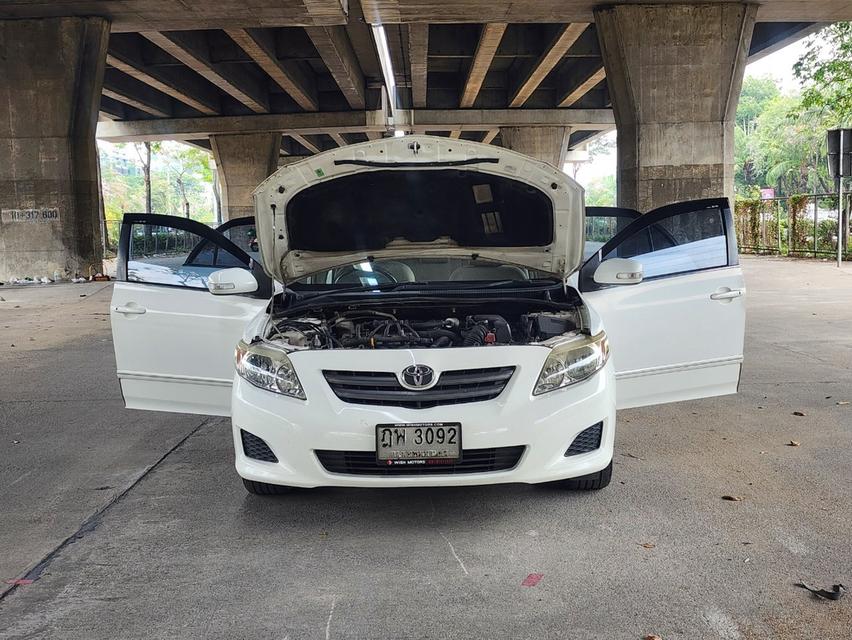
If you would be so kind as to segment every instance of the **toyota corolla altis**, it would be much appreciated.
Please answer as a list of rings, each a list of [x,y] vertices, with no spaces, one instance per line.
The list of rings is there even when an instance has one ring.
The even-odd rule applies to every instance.
[[[743,353],[744,288],[728,201],[719,198],[675,204],[643,214],[624,208],[584,208],[582,188],[555,167],[501,148],[446,138],[409,136],[346,146],[279,169],[255,190],[255,217],[227,221],[218,231],[182,217],[128,214],[123,223],[111,313],[118,373],[128,408],[231,416],[237,471],[251,493],[274,494],[296,486],[398,487],[557,482],[570,489],[599,489],[610,483],[617,409],[736,393]]]

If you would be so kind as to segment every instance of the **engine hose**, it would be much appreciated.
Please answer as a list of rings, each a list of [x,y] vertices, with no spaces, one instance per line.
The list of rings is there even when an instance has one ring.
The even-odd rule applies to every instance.
[[[418,333],[419,338],[420,337],[437,339],[442,338],[447,338],[452,343],[458,338],[458,334],[452,331],[446,329],[442,329],[423,330],[421,329]]]
[[[446,322],[445,320],[432,320],[430,321],[422,321],[412,322],[408,323],[412,328],[421,331],[426,331],[436,329],[443,328]]]
[[[507,321],[501,315],[475,315],[470,318],[475,322],[480,323],[485,322],[489,322],[493,325],[497,343],[508,344],[512,342],[511,328]]]
[[[488,332],[488,330],[486,326],[482,324],[476,324],[464,333],[464,338],[463,342],[464,346],[480,346],[485,344],[485,337]]]

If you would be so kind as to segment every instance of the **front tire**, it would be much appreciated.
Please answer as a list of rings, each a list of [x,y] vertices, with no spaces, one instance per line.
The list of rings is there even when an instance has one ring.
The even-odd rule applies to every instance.
[[[266,483],[243,479],[243,483],[246,490],[251,494],[264,496],[279,495],[286,494],[292,491],[291,487]]]
[[[580,491],[590,491],[603,489],[610,484],[612,476],[613,464],[611,460],[609,465],[600,471],[590,474],[564,480],[554,483],[562,489]]]

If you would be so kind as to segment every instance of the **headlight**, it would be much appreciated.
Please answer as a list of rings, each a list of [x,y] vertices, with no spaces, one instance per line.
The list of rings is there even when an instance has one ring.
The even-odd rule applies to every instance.
[[[607,362],[609,349],[606,334],[602,331],[594,336],[581,336],[569,342],[554,347],[547,358],[537,381],[533,394],[538,395],[569,386],[588,378],[602,368]]]
[[[240,341],[236,350],[236,369],[238,374],[253,385],[266,390],[304,400],[306,396],[290,360],[285,352],[262,343],[250,344]]]

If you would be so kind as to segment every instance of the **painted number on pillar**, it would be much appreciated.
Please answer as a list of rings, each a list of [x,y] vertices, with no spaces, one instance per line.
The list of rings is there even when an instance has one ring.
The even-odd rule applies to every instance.
[[[26,222],[34,223],[43,222],[54,222],[60,220],[59,208],[42,208],[40,209],[6,209],[0,210],[0,219],[3,223]]]

